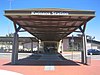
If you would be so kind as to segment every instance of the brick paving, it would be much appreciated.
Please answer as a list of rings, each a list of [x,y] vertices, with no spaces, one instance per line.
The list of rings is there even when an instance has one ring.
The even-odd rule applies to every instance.
[[[5,58],[6,59],[1,58],[3,59],[0,59],[0,69],[3,70],[13,71],[19,73],[23,74],[24,75],[100,75],[100,71],[99,73],[100,69],[100,60],[93,60],[91,61],[91,65],[84,65],[80,63],[77,61],[76,62],[80,65],[52,65],[56,68],[53,70],[45,70],[45,65],[40,65],[42,66],[36,65],[4,65],[7,64],[9,61],[10,63],[10,60]]]

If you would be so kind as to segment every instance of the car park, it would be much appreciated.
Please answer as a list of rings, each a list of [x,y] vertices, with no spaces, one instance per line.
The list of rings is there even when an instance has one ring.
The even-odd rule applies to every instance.
[[[100,50],[94,49],[88,49],[87,53],[89,54],[87,55],[100,55]]]

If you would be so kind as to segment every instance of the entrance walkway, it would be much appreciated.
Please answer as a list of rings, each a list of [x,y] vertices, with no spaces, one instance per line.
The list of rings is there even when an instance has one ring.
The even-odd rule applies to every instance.
[[[0,59],[0,70],[4,70],[11,71],[19,73],[23,75],[100,75],[100,71],[99,73],[100,67],[100,60],[92,60],[92,61],[91,65],[87,66],[88,65],[83,65],[81,64],[80,66],[74,65],[69,66],[67,65],[61,66],[57,65],[59,66],[55,66],[54,70],[45,70],[45,66],[40,66],[30,65],[32,66],[28,65],[30,66],[26,65],[3,65],[9,62],[11,61],[7,59],[2,59],[4,58]]]
[[[76,62],[71,60],[65,59],[61,54],[57,53],[55,54],[33,54],[28,56],[28,57],[21,59],[20,58],[17,62],[17,65],[29,65],[40,66],[41,65],[42,66],[51,65],[55,66],[56,65],[62,66],[60,65],[78,65],[80,64]],[[4,64],[7,65],[11,65],[11,63],[6,63],[8,64]]]
[[[41,60],[44,61],[42,60],[47,61],[64,61],[58,56],[61,54],[43,54],[39,60]]]

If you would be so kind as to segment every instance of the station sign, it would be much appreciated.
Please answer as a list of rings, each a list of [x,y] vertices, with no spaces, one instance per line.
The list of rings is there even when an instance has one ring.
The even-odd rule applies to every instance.
[[[32,14],[30,15],[68,15],[70,13],[67,12],[65,12],[61,11],[63,12],[59,11],[60,12],[56,11],[49,12],[41,11],[35,11],[30,13]]]

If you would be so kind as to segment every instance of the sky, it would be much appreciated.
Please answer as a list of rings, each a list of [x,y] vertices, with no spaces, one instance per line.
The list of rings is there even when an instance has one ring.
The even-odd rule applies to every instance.
[[[93,37],[95,36],[95,40],[96,40],[100,41],[100,31],[99,33],[100,25],[100,7],[99,3],[100,5],[100,0],[11,0],[12,2],[10,7],[10,0],[0,0],[0,36],[4,36],[9,33],[14,33],[14,27],[12,21],[11,21],[4,16],[4,10],[17,9],[23,9],[38,8],[61,8],[81,10],[94,10],[95,12],[96,17],[91,20],[87,23],[86,31],[86,35],[89,35]],[[21,32],[18,34],[21,36],[33,36],[29,34],[30,33],[24,32],[23,33]]]

